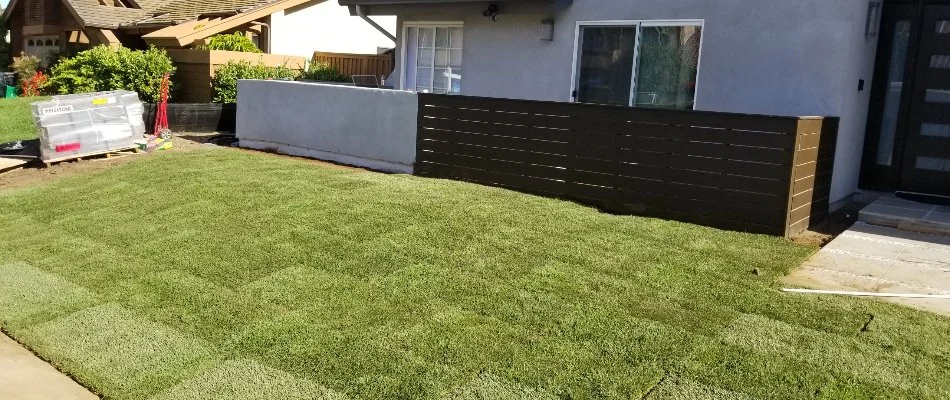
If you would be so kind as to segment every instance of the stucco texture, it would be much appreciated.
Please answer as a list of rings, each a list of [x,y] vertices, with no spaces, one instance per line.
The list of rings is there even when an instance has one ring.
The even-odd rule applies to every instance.
[[[243,147],[275,149],[283,153],[313,157],[386,171],[411,173],[416,151],[417,96],[410,92],[299,82],[279,81],[239,80],[238,87],[237,120],[236,133]]]

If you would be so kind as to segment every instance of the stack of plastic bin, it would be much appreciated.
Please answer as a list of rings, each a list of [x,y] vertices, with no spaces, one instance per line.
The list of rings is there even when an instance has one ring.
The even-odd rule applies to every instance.
[[[12,98],[16,97],[16,85],[17,83],[16,74],[12,72],[0,72],[0,98]]]
[[[144,108],[136,92],[126,91],[114,91],[60,96],[54,96],[51,100],[31,103],[34,121],[39,131],[41,160],[45,162],[50,162],[127,149],[134,148],[146,130],[143,118]]]

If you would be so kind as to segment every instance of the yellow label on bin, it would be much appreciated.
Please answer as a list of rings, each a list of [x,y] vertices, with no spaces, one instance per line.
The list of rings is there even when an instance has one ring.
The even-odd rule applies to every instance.
[[[92,104],[97,105],[106,104],[108,103],[108,99],[104,98],[97,98],[99,99],[94,99],[92,100]]]

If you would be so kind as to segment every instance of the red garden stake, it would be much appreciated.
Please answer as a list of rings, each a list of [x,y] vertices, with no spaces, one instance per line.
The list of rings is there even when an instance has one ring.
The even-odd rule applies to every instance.
[[[160,98],[156,115],[155,124],[153,131],[153,134],[167,140],[172,138],[172,132],[168,127],[167,109],[170,75],[167,73],[163,76],[160,88]]]

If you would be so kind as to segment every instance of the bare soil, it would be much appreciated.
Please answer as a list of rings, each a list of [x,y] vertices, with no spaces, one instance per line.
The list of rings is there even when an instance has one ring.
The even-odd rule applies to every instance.
[[[83,174],[109,168],[149,156],[154,153],[140,153],[128,155],[116,156],[109,158],[103,156],[88,157],[81,160],[73,160],[56,163],[48,168],[37,160],[26,165],[22,168],[6,172],[0,173],[0,191],[20,188],[57,180],[63,177]],[[200,147],[212,144],[224,146],[229,146],[231,141],[227,134],[207,133],[182,133],[176,135],[173,140],[174,147],[166,151],[177,152],[190,151]],[[277,157],[291,158],[322,165],[331,168],[354,170],[364,170],[360,168],[326,161],[302,157],[279,154],[275,152],[246,149],[239,149],[242,151],[259,153],[264,152]]]
[[[801,244],[823,246],[852,226],[857,220],[859,210],[867,204],[852,202],[831,214],[824,220],[792,239],[793,242]]]
[[[0,174],[0,191],[20,188],[57,180],[63,177],[76,175],[101,170],[123,164],[153,154],[144,152],[136,154],[114,156],[110,158],[103,156],[98,156],[56,163],[48,168],[37,159],[21,168]],[[212,135],[182,135],[174,137],[173,142],[174,147],[168,151],[179,152],[192,150],[205,145],[205,140]]]

